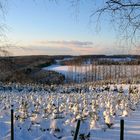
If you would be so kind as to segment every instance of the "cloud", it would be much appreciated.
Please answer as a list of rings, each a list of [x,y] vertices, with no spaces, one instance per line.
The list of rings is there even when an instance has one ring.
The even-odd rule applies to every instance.
[[[93,54],[98,54],[102,53],[102,49],[94,47],[93,48],[89,47],[86,48],[86,47],[79,48],[79,47],[72,46],[70,47],[71,46],[67,47],[69,46],[65,47],[64,46],[62,47],[57,47],[59,46],[55,47],[55,46],[52,47],[48,46],[50,47],[46,46],[28,46],[24,47],[17,47],[9,49],[11,50],[12,53],[13,51],[13,55],[78,55]]]
[[[43,45],[45,46],[35,45],[37,46],[33,45],[27,45],[29,46],[24,45],[26,46],[20,46],[9,48],[9,49],[12,53],[14,55],[80,55],[97,54],[102,54],[106,53],[106,48],[103,48],[99,46],[91,46],[87,47],[89,46],[78,47],[75,45],[63,45],[59,46],[55,45],[51,46],[47,46]]]
[[[8,48],[9,52],[10,50],[13,55],[80,55],[105,54],[109,55],[114,54],[127,54],[127,53],[132,54],[139,54],[140,52],[140,47],[130,49],[130,53],[127,47],[125,48],[117,46],[114,44],[101,44],[103,43],[96,44],[92,43],[94,42],[82,41],[49,41],[43,40],[41,41],[33,41],[28,44],[29,43],[21,43],[21,45],[18,45],[15,47]]]
[[[52,46],[56,45],[55,46],[57,45],[58,46],[66,46],[64,45],[71,46],[77,46],[78,47],[89,46],[93,45],[93,42],[87,41],[50,41],[43,40],[35,42],[40,45],[41,45],[45,46],[43,45]]]

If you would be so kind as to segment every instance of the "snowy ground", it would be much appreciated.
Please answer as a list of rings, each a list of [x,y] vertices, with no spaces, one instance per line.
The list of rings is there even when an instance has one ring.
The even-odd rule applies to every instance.
[[[68,65],[70,66],[65,65],[53,64],[53,65],[46,67],[43,68],[43,70],[49,70],[57,72],[65,76],[66,80],[70,80],[77,81],[77,83],[80,83],[85,81],[85,79],[87,79],[86,82],[89,81],[93,81],[93,79],[100,80],[105,80],[110,77],[113,79],[111,80],[116,80],[118,78],[124,78],[133,79],[134,77],[138,77],[138,76],[140,73],[140,65],[124,65],[120,67],[118,66],[120,65],[100,65],[94,66],[90,64],[80,65],[75,66],[75,65],[72,66]]]
[[[73,140],[73,135],[75,131],[77,120],[80,119],[81,123],[79,134],[83,136],[85,140],[119,140],[120,136],[120,119],[123,118],[125,122],[125,140],[140,140],[140,85],[107,85],[97,86],[91,84],[87,85],[76,84],[72,86],[53,86],[45,88],[38,86],[33,88],[33,85],[27,85],[25,86],[21,85],[15,84],[6,86],[0,85],[0,140],[10,140],[10,108],[11,104],[14,105],[14,112],[15,119],[14,123],[15,127],[15,140]],[[110,124],[111,128],[108,127]]]
[[[50,70],[58,72],[66,76],[68,72],[69,68],[69,66],[64,66],[53,64],[55,65],[53,65],[43,68],[43,70]]]
[[[124,140],[139,140],[140,138],[140,105],[139,103],[137,110],[138,111],[135,111],[131,112],[131,113],[128,117],[124,118],[123,117],[124,121]],[[120,119],[122,118],[119,118],[115,120],[115,124],[112,129],[108,129],[104,131],[103,131],[100,129],[96,129],[92,130],[93,140],[119,140],[120,138]]]

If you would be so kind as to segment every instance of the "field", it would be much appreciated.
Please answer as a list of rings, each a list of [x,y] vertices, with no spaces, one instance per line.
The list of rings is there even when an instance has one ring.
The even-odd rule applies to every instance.
[[[1,68],[5,68],[5,71],[1,70],[0,79],[2,76],[7,77],[4,82],[0,82],[0,140],[11,140],[11,109],[14,109],[14,136],[15,140],[73,140],[75,133],[78,120],[80,120],[80,127],[78,135],[78,140],[116,140],[120,139],[120,120],[124,119],[124,136],[125,140],[139,140],[140,136],[140,70],[139,59],[117,59],[112,58],[102,59],[92,59],[91,56],[85,61],[85,56],[78,58],[80,57],[50,56],[52,57],[44,56],[34,56],[30,57],[20,57],[10,58],[6,61],[8,58],[1,58]],[[8,71],[10,74],[6,75]],[[10,63],[3,63],[8,62]]]
[[[124,118],[125,122],[125,140],[138,140],[140,136],[140,112],[139,114],[140,106],[140,85],[128,85],[124,84],[120,85],[95,85],[90,83],[84,84],[79,84],[58,86],[54,85],[50,86],[28,85],[13,84],[3,85],[1,82],[0,91],[0,104],[1,108],[0,119],[0,139],[6,140],[10,140],[10,113],[11,105],[13,105],[14,111],[14,124],[15,140],[59,140],[57,139],[66,140],[72,140],[74,135],[77,122],[80,118],[81,122],[79,134],[79,139],[100,140],[118,140],[120,136],[119,133],[119,123],[120,119]]]

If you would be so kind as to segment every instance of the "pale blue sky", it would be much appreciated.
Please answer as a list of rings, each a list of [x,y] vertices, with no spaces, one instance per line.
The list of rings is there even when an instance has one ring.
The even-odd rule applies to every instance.
[[[13,55],[18,55],[41,54],[47,54],[45,55],[54,54],[70,54],[74,55],[85,54],[111,54],[122,53],[122,49],[118,48],[116,44],[116,35],[111,24],[107,21],[108,17],[104,17],[101,23],[101,30],[97,33],[95,28],[96,24],[94,16],[91,20],[90,16],[94,7],[98,6],[98,0],[96,3],[91,0],[88,0],[88,2],[82,1],[77,7],[71,5],[70,0],[58,0],[57,3],[53,2],[47,2],[47,0],[36,0],[35,2],[32,0],[8,0],[7,12],[5,22],[9,30],[6,33],[9,40],[13,45],[19,46],[30,49],[11,49]],[[92,42],[85,45],[80,45],[85,42]],[[75,42],[81,42],[79,43],[74,43]]]

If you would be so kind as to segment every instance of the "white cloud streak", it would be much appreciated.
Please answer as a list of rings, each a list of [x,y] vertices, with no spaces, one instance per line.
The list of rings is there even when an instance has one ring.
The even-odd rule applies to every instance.
[[[44,40],[42,41],[38,41],[35,43],[42,45],[58,45],[56,46],[63,45],[72,45],[80,47],[84,46],[88,46],[93,45],[93,42],[85,41],[48,41]]]
[[[8,50],[12,53],[10,54],[17,55],[80,55],[97,54],[105,54],[109,55],[114,54],[125,54],[121,52],[123,52],[123,48],[118,47],[114,45],[108,44],[94,44],[93,42],[87,41],[54,41],[41,40],[37,41],[33,41],[28,44],[26,43],[21,43],[21,45],[17,45],[17,47],[9,47]],[[140,52],[139,46],[138,48],[132,49],[127,53],[131,54],[139,54]]]

